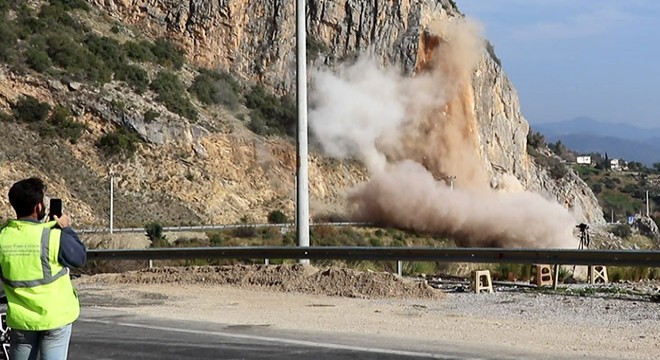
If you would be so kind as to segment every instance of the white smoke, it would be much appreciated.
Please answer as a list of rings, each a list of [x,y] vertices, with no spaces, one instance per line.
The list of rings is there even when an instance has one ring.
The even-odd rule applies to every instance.
[[[404,77],[394,70],[379,67],[370,55],[363,56],[354,64],[341,67],[335,72],[319,71],[315,76],[312,98],[315,108],[310,111],[310,126],[328,155],[339,158],[357,157],[366,164],[372,179],[350,191],[349,196],[356,219],[379,222],[399,227],[450,235],[462,246],[547,247],[575,247],[577,241],[572,234],[574,219],[565,208],[536,194],[523,191],[519,181],[510,175],[501,176],[497,190],[492,189],[477,143],[471,77],[474,69],[483,52],[483,41],[479,35],[479,27],[469,19],[431,23],[428,29],[432,32],[420,47],[419,55],[424,58],[417,75],[413,77]],[[460,179],[453,190],[447,184],[448,174]]]

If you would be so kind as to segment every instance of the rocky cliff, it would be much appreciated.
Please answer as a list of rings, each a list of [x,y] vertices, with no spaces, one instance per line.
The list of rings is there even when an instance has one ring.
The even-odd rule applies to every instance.
[[[289,142],[276,139],[265,140],[245,130],[236,114],[220,109],[202,110],[198,121],[193,123],[170,113],[149,94],[139,95],[128,92],[116,83],[105,84],[102,89],[86,86],[73,88],[66,83],[37,76],[18,75],[3,68],[0,104],[5,110],[21,95],[31,95],[52,103],[70,103],[89,129],[78,144],[40,145],[35,155],[11,154],[11,146],[3,146],[3,190],[7,188],[9,179],[32,173],[42,175],[59,189],[66,201],[80,209],[78,219],[86,224],[102,224],[107,216],[106,196],[108,164],[93,148],[94,141],[114,124],[130,126],[149,142],[131,160],[114,164],[117,173],[118,225],[138,225],[156,217],[170,223],[238,221],[243,216],[263,222],[268,211],[280,208],[293,215],[294,148]],[[263,83],[281,94],[295,90],[295,2],[279,0],[249,1],[227,0],[89,0],[100,14],[125,25],[120,35],[126,38],[142,36],[170,38],[181,44],[193,65],[227,70],[246,83]],[[353,59],[369,48],[382,65],[393,65],[410,76],[419,72],[427,62],[434,40],[427,30],[431,21],[448,21],[462,16],[451,0],[428,0],[376,1],[341,0],[329,1],[307,0],[308,55],[314,67],[330,67]],[[527,122],[521,114],[515,90],[492,53],[485,48],[471,76],[471,87],[462,94],[459,107],[472,115],[471,136],[484,169],[495,181],[512,174],[525,188],[539,192],[578,212],[590,223],[604,223],[597,201],[587,186],[573,173],[556,181],[532,160],[526,150]],[[365,170],[353,163],[331,161],[313,154],[309,173],[313,215],[342,211],[344,190],[367,179]],[[53,146],[71,160],[71,173],[55,165],[33,160],[35,156],[48,157]],[[156,122],[147,122],[142,115],[147,108],[168,115]],[[5,125],[11,134],[23,137],[20,124]],[[184,67],[181,73],[184,78],[193,78],[193,67]],[[118,98],[129,105],[121,109],[108,105]],[[98,25],[99,32],[109,28]]]

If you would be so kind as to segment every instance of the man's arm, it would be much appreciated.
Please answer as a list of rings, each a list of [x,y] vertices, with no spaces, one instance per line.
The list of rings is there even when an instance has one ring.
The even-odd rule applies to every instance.
[[[77,268],[82,266],[86,260],[86,248],[79,238],[76,232],[70,227],[66,227],[62,229],[58,259],[58,261],[63,265],[70,268]]]

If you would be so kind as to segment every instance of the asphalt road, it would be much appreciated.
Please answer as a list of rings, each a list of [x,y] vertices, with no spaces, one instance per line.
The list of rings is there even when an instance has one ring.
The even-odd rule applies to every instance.
[[[573,359],[557,354],[542,356],[538,354],[522,353],[510,348],[488,348],[478,345],[463,345],[441,341],[425,342],[409,339],[350,334],[330,333],[316,334],[297,331],[284,331],[265,326],[255,326],[227,325],[205,322],[179,321],[141,317],[117,311],[100,308],[84,308],[80,319],[74,324],[69,360],[153,359],[166,360],[194,359],[198,360],[213,359],[255,359],[298,360],[303,359],[326,360],[346,359],[357,360],[402,360],[425,359],[465,360],[544,359]],[[580,357],[585,360],[590,358]]]
[[[449,351],[439,352],[431,346],[421,348],[399,341],[394,342],[389,339],[376,339],[351,335],[316,335],[293,331],[285,332],[259,326],[234,326],[197,322],[187,322],[138,317],[118,312],[101,309],[84,309],[81,317],[74,325],[69,356],[69,360],[152,359],[168,360],[181,359],[287,359],[310,359],[327,360],[334,359],[377,360],[450,359],[485,359]]]

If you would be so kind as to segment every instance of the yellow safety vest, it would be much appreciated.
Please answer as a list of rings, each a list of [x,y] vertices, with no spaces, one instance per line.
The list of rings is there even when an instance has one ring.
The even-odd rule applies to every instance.
[[[61,230],[54,228],[56,222],[42,223],[34,223],[29,221],[11,220],[0,229],[0,276],[7,296],[8,308],[6,321],[8,326],[21,330],[51,330],[71,323],[78,318],[80,310],[79,300],[70,279],[68,268],[62,266],[58,260],[61,235]]]

